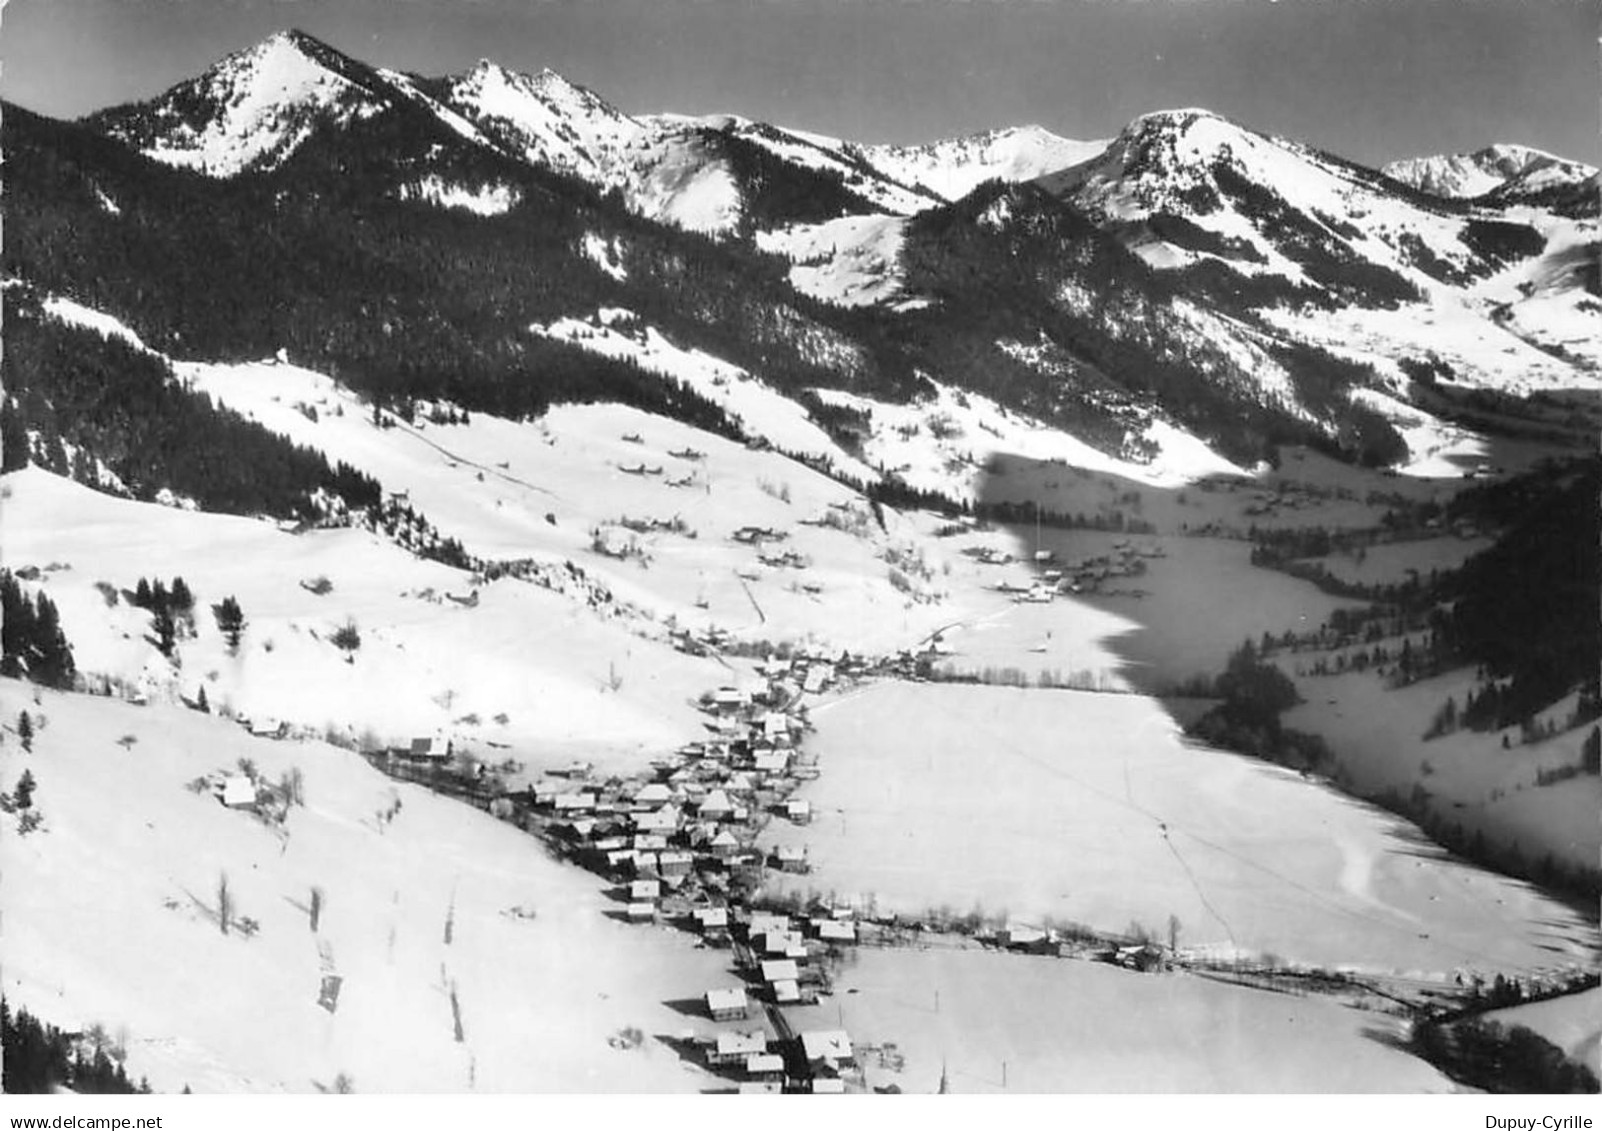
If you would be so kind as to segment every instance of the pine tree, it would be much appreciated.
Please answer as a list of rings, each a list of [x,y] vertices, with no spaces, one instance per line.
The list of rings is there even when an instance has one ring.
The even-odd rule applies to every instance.
[[[26,810],[31,808],[34,793],[36,789],[36,782],[30,770],[25,769],[18,781],[14,790],[13,796],[17,809]]]
[[[155,609],[152,620],[152,628],[155,634],[153,642],[163,656],[171,659],[174,650],[177,628],[170,610],[164,602]]]
[[[194,598],[183,578],[179,576],[174,578],[170,595],[172,607],[177,611],[186,612],[192,610],[194,603]]]
[[[213,607],[213,614],[220,631],[224,634],[231,652],[237,652],[245,623],[241,608],[236,599],[231,595]]]
[[[24,750],[31,752],[34,732],[32,721],[25,709],[19,715],[17,732]]]

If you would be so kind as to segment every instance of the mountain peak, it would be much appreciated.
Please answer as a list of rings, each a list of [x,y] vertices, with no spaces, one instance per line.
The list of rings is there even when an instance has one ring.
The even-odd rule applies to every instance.
[[[375,112],[385,104],[373,72],[302,30],[290,29],[276,32],[255,45],[227,55],[197,77],[178,84],[148,102],[113,108],[90,117],[87,122],[164,163],[226,177],[250,169],[270,169],[286,159],[321,119],[347,120]]]
[[[1510,190],[1538,191],[1547,188],[1577,185],[1596,173],[1595,168],[1531,147],[1514,143],[1495,143],[1472,152],[1411,158],[1388,163],[1382,170],[1386,175],[1421,191],[1449,198],[1473,198],[1495,191]]]

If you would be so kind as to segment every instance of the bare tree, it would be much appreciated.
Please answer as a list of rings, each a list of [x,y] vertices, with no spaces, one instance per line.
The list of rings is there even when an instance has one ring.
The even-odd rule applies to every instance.
[[[229,934],[230,922],[233,916],[234,905],[227,875],[225,871],[220,873],[217,892],[217,903],[218,915],[221,933],[225,935]]]

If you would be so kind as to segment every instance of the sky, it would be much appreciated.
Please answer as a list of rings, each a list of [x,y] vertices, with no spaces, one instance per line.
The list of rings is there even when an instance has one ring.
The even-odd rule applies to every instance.
[[[1029,121],[1079,140],[1111,136],[1140,113],[1185,106],[1206,107],[1258,130],[1292,137],[1365,163],[1518,141],[1599,165],[1598,5],[1592,0],[11,0],[0,17],[0,94],[38,112],[64,117],[151,95],[283,27],[298,27],[364,61],[432,75],[461,71],[485,57],[517,70],[554,69],[629,112],[731,113],[862,141],[918,142]]]

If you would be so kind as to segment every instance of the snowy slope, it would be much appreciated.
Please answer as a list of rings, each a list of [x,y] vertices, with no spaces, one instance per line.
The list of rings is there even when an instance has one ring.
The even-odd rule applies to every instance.
[[[872,470],[840,451],[827,434],[807,417],[804,409],[746,371],[695,349],[681,349],[629,311],[613,308],[599,310],[590,320],[562,319],[547,326],[531,325],[531,333],[571,342],[604,356],[631,360],[645,369],[674,379],[723,407],[748,435],[762,438],[781,450],[820,459],[844,475],[866,483],[878,477]]]
[[[905,310],[923,300],[898,300],[903,282],[898,262],[904,238],[902,218],[888,215],[846,216],[818,224],[798,224],[756,234],[756,244],[761,250],[789,258],[793,264],[788,277],[797,291],[820,300],[846,306],[889,304]]]
[[[935,397],[901,406],[837,390],[815,389],[819,399],[870,415],[870,429],[862,444],[862,459],[893,474],[915,488],[938,492],[954,499],[978,501],[987,489],[996,456],[1011,456],[1121,476],[1134,482],[1172,488],[1210,475],[1247,473],[1212,451],[1192,435],[1160,418],[1152,418],[1139,438],[1155,444],[1158,452],[1148,464],[1112,457],[1059,430],[997,404],[991,399],[935,383]]]
[[[13,732],[0,737],[0,773],[9,784],[27,767],[35,777],[43,828],[19,838],[14,815],[0,816],[7,875],[0,896],[6,924],[5,996],[50,1022],[124,1034],[131,1076],[147,1076],[157,1091],[253,1092],[333,1090],[343,1074],[357,1092],[694,1091],[710,1078],[650,1037],[678,1033],[691,1023],[662,1003],[726,982],[726,955],[693,948],[684,936],[620,924],[604,915],[609,901],[588,875],[554,861],[528,836],[469,807],[387,779],[354,754],[322,743],[258,740],[231,723],[172,706],[134,707],[106,698],[40,693],[0,680],[0,714],[11,721],[25,708],[37,722],[33,753],[25,753]],[[198,779],[237,772],[242,758],[268,783],[299,770],[305,799],[277,829],[246,812],[226,809]],[[234,909],[232,932],[220,930],[218,888],[226,874]],[[630,1026],[648,1035],[638,1048],[616,1048],[608,1041]],[[320,922],[312,931],[308,907],[314,886],[323,890]],[[340,980],[333,1011],[317,1004],[330,977]]]
[[[716,666],[671,652],[662,629],[611,605],[594,612],[576,578],[567,591],[508,578],[484,586],[465,573],[421,560],[369,534],[349,529],[287,534],[272,524],[112,498],[34,468],[5,476],[6,537],[0,565],[9,569],[65,562],[69,569],[48,574],[42,588],[57,604],[79,668],[92,681],[164,702],[205,693],[216,709],[277,718],[298,728],[394,742],[446,728],[479,750],[509,742],[601,750],[624,762],[697,735],[699,720],[685,702],[717,678]],[[150,642],[150,615],[121,599],[111,605],[100,587],[131,591],[140,577],[183,577],[197,598],[194,634],[179,640],[175,661],[163,659]],[[238,654],[231,652],[208,611],[226,596],[236,596],[249,622]],[[357,624],[363,642],[349,659],[329,639],[347,621]],[[329,592],[319,595],[307,587],[325,578]]]

